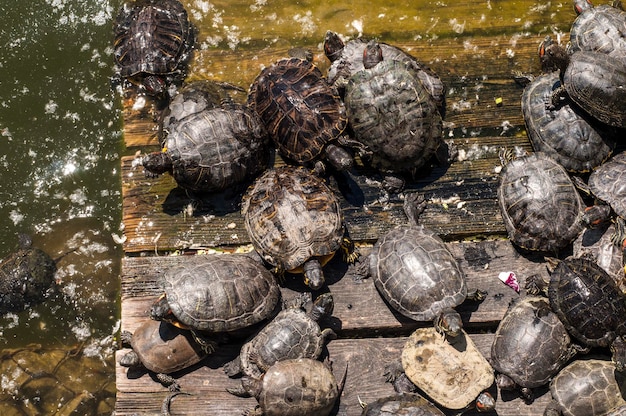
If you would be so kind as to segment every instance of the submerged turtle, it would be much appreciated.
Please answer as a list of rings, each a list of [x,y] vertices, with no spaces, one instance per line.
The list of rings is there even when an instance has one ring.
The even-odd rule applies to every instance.
[[[327,31],[324,41],[324,51],[327,57],[332,62],[328,72],[328,82],[342,92],[351,77],[356,73],[364,69],[364,54],[368,40],[361,38],[357,38],[344,43],[336,32]],[[382,50],[382,58],[386,61],[398,61],[408,65],[413,71],[436,104],[442,117],[445,115],[445,101],[446,89],[440,78],[434,71],[400,48],[382,42],[378,42]]]
[[[258,406],[246,414],[250,416],[328,416],[332,410],[345,382],[345,373],[343,379],[338,383],[328,364],[309,358],[300,358],[279,361],[272,365],[261,378],[254,378],[244,377],[241,388],[227,390],[232,394],[244,397],[254,396],[258,402]]]
[[[418,205],[422,202],[418,194],[414,193],[405,198],[405,208],[410,224],[397,226],[378,239],[369,257],[369,274],[373,277],[376,288],[391,307],[406,317],[419,321],[433,321],[438,331],[454,337],[461,333],[462,323],[460,315],[453,308],[459,305],[468,298],[479,300],[484,299],[486,293],[476,290],[468,293],[465,277],[457,262],[444,243],[434,232],[422,226],[417,225]]]
[[[554,42],[550,36],[546,36],[540,48],[541,58],[549,62],[560,71],[561,86],[554,91],[548,106],[556,108],[569,99],[597,120],[610,126],[621,127],[626,127],[626,89],[619,87],[626,84],[626,68],[623,64],[623,58],[609,56],[605,53],[594,51],[579,51],[569,55],[562,46]]]
[[[500,173],[500,182],[497,193],[499,206],[509,238],[515,244],[521,248],[546,252],[557,252],[568,246],[582,231],[584,227],[581,220],[585,206],[569,176],[562,166],[543,153],[536,153],[516,158],[507,162]]]
[[[420,395],[413,393],[401,393],[401,394],[379,399],[371,403],[367,403],[361,415],[362,416],[444,416],[444,413],[432,403]]]
[[[19,248],[0,261],[0,314],[11,312],[20,312],[32,304],[38,303],[44,300],[55,281],[56,265],[54,260],[47,254],[43,250],[33,247],[31,238],[25,235],[19,235]]]
[[[558,71],[550,71],[535,78],[525,87],[521,101],[521,108],[527,131],[528,136],[535,151],[544,153],[552,158],[570,172],[588,172],[600,165],[609,157],[615,147],[615,142],[600,124],[575,105],[566,103],[553,109],[546,108],[546,102],[550,101],[554,90],[561,86]]]
[[[498,386],[502,389],[521,388],[521,392],[525,399],[529,401],[533,399],[532,389],[547,384],[550,380],[581,348],[572,342],[565,326],[551,309],[549,302],[543,297],[527,296],[515,299],[509,307],[497,328],[491,350],[491,357],[490,362],[494,369],[500,373],[496,379]]]
[[[350,169],[353,164],[353,156],[340,145],[350,143],[349,139],[342,134],[347,124],[344,105],[331,87],[327,84],[318,68],[308,60],[294,57],[280,60],[262,70],[250,87],[248,105],[258,113],[281,155],[301,165],[315,164],[317,170],[323,170],[323,160],[327,161],[338,170]]]
[[[122,5],[115,21],[114,32],[114,47],[115,69],[117,76],[143,88],[147,93],[159,97],[167,93],[168,86],[172,83],[182,82],[186,74],[186,67],[195,39],[195,30],[189,20],[184,6],[177,0],[133,0]]]
[[[121,357],[119,362],[121,366],[137,369],[145,369],[156,374],[159,381],[165,385],[170,386],[170,390],[180,390],[176,380],[168,374],[174,373],[195,365],[205,358],[207,354],[193,338],[190,332],[179,328],[166,322],[160,321],[148,320],[143,323],[132,333],[124,331],[120,334],[123,343],[129,346],[133,349]]]
[[[304,296],[297,297],[293,304],[283,310],[251,340],[244,344],[238,357],[224,366],[225,372],[231,377],[241,373],[250,377],[259,378],[271,365],[280,360],[300,358],[307,358],[318,359],[326,342],[337,335],[329,328],[321,330],[317,321],[332,314],[334,302],[331,293],[323,293],[315,300],[311,309],[308,313],[303,310]]]
[[[526,286],[530,293],[547,292],[551,307],[565,326],[570,334],[586,346],[593,347],[611,347],[615,364],[620,371],[626,368],[626,342],[624,338],[626,334],[626,295],[619,288],[614,280],[588,256],[584,256],[576,258],[570,257],[558,262],[551,274],[549,284],[536,275],[528,279]]]
[[[577,416],[581,415],[590,416],[603,416],[608,414],[614,409],[626,405],[623,393],[626,389],[626,376],[623,372],[617,371],[615,365],[609,361],[598,359],[589,359],[587,360],[576,360],[561,370],[557,376],[550,382],[550,390],[553,400],[547,406],[544,415],[551,416]]]
[[[166,321],[183,328],[190,328],[195,339],[202,344],[207,352],[211,352],[215,347],[215,341],[210,337],[214,334],[237,331],[267,319],[273,314],[280,298],[280,291],[273,275],[257,261],[248,255],[234,255],[191,256],[179,264],[168,269],[160,280],[165,293],[151,306],[150,315],[152,319]],[[208,333],[206,337],[197,332],[204,331]]]
[[[574,8],[578,16],[571,26],[569,41],[567,48],[568,53],[572,54],[579,51],[595,51],[604,53],[610,56],[623,57],[626,53],[626,39],[623,37],[626,32],[626,12],[610,5],[606,4],[602,4],[594,7],[590,1],[586,0],[574,0]]]
[[[380,44],[372,41],[367,44],[364,51],[363,63],[364,69],[353,74],[346,86],[344,99],[349,122],[358,140],[368,148],[372,166],[385,172],[399,173],[406,172],[413,174],[434,156],[442,143],[442,119],[435,102],[423,86],[416,74],[416,70],[407,63],[393,60],[383,60],[383,50]]]
[[[244,218],[244,224],[255,249],[263,259],[276,268],[278,272],[303,273],[305,283],[313,289],[319,289],[324,283],[322,267],[332,258],[337,250],[342,249],[348,261],[353,262],[358,256],[351,241],[346,236],[342,212],[337,198],[321,179],[304,168],[289,166],[281,166],[267,171],[256,179],[243,198],[241,210]]]
[[[206,88],[195,84],[189,86],[174,99],[176,105],[170,113],[170,120],[166,126],[167,134],[162,151],[152,153],[144,157],[142,161],[144,167],[149,175],[156,175],[168,172],[173,176],[179,186],[188,190],[199,192],[210,192],[223,191],[253,178],[268,166],[270,157],[267,134],[257,115],[247,107],[230,101],[228,95],[224,92],[225,102],[216,106],[209,95],[199,104],[197,88]],[[186,107],[205,107],[202,111],[192,112]],[[222,88],[215,84],[216,89]],[[182,105],[177,101],[183,101]]]
[[[492,396],[485,390],[492,386],[494,379],[494,373],[493,369],[477,348],[465,331],[461,330],[457,337],[448,342],[433,328],[419,328],[409,337],[402,351],[401,363],[394,363],[387,367],[388,381],[393,382],[395,390],[399,392],[409,392],[417,387],[436,403],[448,409],[460,410],[475,406],[476,410],[480,412],[491,411],[495,406],[495,402]]]

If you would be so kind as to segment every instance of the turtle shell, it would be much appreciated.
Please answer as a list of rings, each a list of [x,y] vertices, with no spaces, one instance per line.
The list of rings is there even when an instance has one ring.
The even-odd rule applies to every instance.
[[[385,300],[397,311],[403,315],[418,321],[431,321],[443,311],[461,304],[466,299],[467,293],[465,277],[456,260],[439,237],[433,232],[421,226],[398,226],[387,233],[376,242],[370,255],[370,274],[373,278],[376,287]]]
[[[345,232],[343,218],[338,199],[321,179],[304,168],[289,166],[284,166],[268,170],[256,179],[244,196],[242,202],[242,212],[246,229],[257,252],[269,263],[284,271],[301,273],[303,264],[311,258],[319,258],[322,265],[330,259],[342,244]]]
[[[617,371],[613,362],[598,359],[589,359],[585,360],[576,360],[561,370],[550,383],[550,390],[554,401],[563,416],[576,416],[580,415],[593,416],[605,415],[612,409],[626,404],[622,392],[626,390],[626,374]]]
[[[213,332],[227,332],[244,328],[269,318],[274,311],[280,298],[280,291],[273,275],[258,262],[246,255],[225,255],[203,256],[198,255],[185,258],[185,261],[167,270],[161,280],[168,303],[173,314],[180,323],[194,329]]]
[[[510,377],[518,386],[532,388],[547,384],[550,380],[567,362],[573,354],[570,337],[565,327],[558,317],[551,309],[547,299],[540,297],[527,296],[515,300],[509,307],[499,325],[497,329],[491,351],[491,364],[495,370]]]
[[[337,381],[327,365],[319,361],[308,358],[299,358],[280,361],[271,366],[261,380],[261,388],[256,397],[263,415],[268,416],[325,416],[329,415],[339,394],[339,389]]]
[[[207,354],[203,352],[199,344],[195,342],[190,332],[179,328],[166,322],[161,321],[147,320],[134,331],[131,340],[131,346],[145,368],[157,374],[168,374],[185,369],[200,362]]]
[[[115,21],[114,34],[114,57],[118,71],[122,77],[135,78],[141,83],[141,77],[147,74],[162,75],[172,74],[181,71],[189,58],[195,35],[184,6],[177,0],[135,0],[130,2],[125,2],[121,8]]]
[[[608,347],[617,336],[626,335],[626,296],[618,287],[614,280],[599,266],[592,259],[585,257],[568,258],[559,262],[552,272],[548,288],[548,296],[552,308],[566,327],[570,334],[588,346]]]
[[[435,328],[418,328],[408,339],[402,351],[402,366],[407,377],[430,398],[437,403],[449,409],[464,409],[474,401],[482,392],[490,387],[494,381],[494,374],[493,369],[483,356],[469,336],[463,330],[458,337],[447,341]]]
[[[576,106],[565,104],[556,109],[547,109],[546,104],[552,95],[554,90],[560,86],[560,80],[558,72],[550,72],[537,77],[524,89],[521,102],[521,107],[529,138],[535,151],[545,153],[564,167],[567,171],[576,172],[585,172],[590,171],[604,162],[610,155],[615,147],[615,143],[601,127],[590,117]]]
[[[405,393],[379,399],[373,402],[367,404],[360,416],[444,416],[443,412],[425,398],[417,394],[411,394]]]
[[[407,64],[399,61],[383,60],[371,68],[358,71],[350,78],[346,88],[344,100],[350,124],[358,140],[372,152],[372,165],[382,170],[396,172],[412,172],[425,164],[434,155],[442,140],[442,119],[435,102],[424,88],[414,69]]]
[[[579,106],[596,119],[608,125],[622,128],[626,127],[626,89],[619,86],[626,85],[626,67],[623,63],[623,58],[611,57],[601,52],[587,51],[580,51],[571,55],[567,67],[562,75],[562,81],[569,97]]]
[[[20,248],[2,259],[0,263],[0,315],[9,312],[19,312],[25,309],[28,305],[43,301],[55,281],[56,265],[53,259],[41,249],[30,246],[30,239],[28,243],[21,244]]]
[[[305,164],[323,157],[327,144],[337,140],[347,125],[344,105],[322,76],[320,70],[309,61],[297,58],[281,59],[261,71],[251,86],[248,99],[249,106],[257,111],[265,125],[270,136],[282,155],[300,164]]]
[[[253,178],[268,166],[270,157],[269,141],[265,130],[257,114],[244,105],[231,103],[215,106],[212,97],[200,99],[198,91],[192,90],[178,95],[173,102],[174,106],[164,127],[167,133],[165,138],[163,151],[165,155],[150,155],[142,161],[145,169],[156,174],[166,171],[170,172],[180,187],[197,192],[211,192],[222,191]],[[160,160],[165,156],[165,161]]]
[[[626,218],[626,152],[622,152],[614,156],[591,173],[588,183],[592,194],[599,199],[609,204],[615,213],[621,217]]]
[[[349,80],[354,74],[364,69],[363,58],[365,49],[369,41],[363,38],[358,38],[351,40],[344,44],[336,33],[329,31],[325,35],[324,52],[331,62],[327,77],[328,82],[342,92]],[[434,71],[400,48],[383,42],[378,42],[381,47],[384,61],[397,61],[407,64],[414,72],[428,93],[432,97],[443,118],[445,111],[445,101],[446,89],[440,78]]]
[[[623,57],[626,52],[626,39],[623,37],[626,32],[626,12],[606,4],[599,5],[594,7],[587,0],[577,0],[577,6],[583,6],[583,10],[579,11],[579,7],[576,8],[579,14],[571,26],[568,48],[568,52],[572,54],[579,51],[597,51],[612,56],[619,57]]]
[[[539,152],[512,160],[505,165],[500,174],[500,183],[498,189],[498,202],[506,230],[511,241],[522,248],[547,252],[555,252],[566,247],[576,238],[583,228],[580,220],[584,207],[583,201],[564,168],[545,154]]]

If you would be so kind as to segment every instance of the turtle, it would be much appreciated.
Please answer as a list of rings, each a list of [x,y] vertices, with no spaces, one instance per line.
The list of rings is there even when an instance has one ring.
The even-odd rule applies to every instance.
[[[354,262],[358,257],[358,253],[346,233],[339,201],[322,179],[305,168],[288,165],[283,165],[268,170],[258,177],[243,196],[241,208],[245,226],[255,251],[281,275],[286,271],[292,273],[304,273],[304,283],[314,290],[321,288],[325,282],[322,268],[334,255],[337,250],[341,249],[347,262]]]
[[[360,416],[444,416],[445,414],[433,404],[421,395],[414,393],[402,393],[395,395],[378,399],[376,401],[366,404]]]
[[[552,310],[556,313],[570,334],[584,345],[590,347],[611,347],[613,360],[620,371],[626,368],[626,307],[626,294],[620,290],[614,279],[587,254],[580,257],[569,257],[562,260],[556,260],[556,265],[551,273],[549,282],[545,282],[541,277],[535,275],[526,280],[526,288],[530,294],[547,293]]]
[[[417,223],[417,217],[423,204],[422,196],[416,193],[410,193],[405,196],[404,209],[410,224],[396,226],[378,239],[369,256],[369,275],[373,277],[374,283],[379,293],[394,310],[407,317],[417,321],[433,321],[436,329],[440,332],[452,338],[461,334],[462,322],[460,315],[453,308],[459,305],[467,299],[482,300],[486,295],[486,291],[474,290],[468,292],[465,277],[456,260],[439,236],[431,230]]]
[[[626,89],[620,87],[626,83],[626,68],[623,64],[623,58],[609,56],[605,53],[594,51],[579,51],[570,55],[548,35],[541,44],[540,49],[541,59],[552,63],[554,67],[560,70],[561,86],[553,91],[551,99],[546,105],[550,108],[556,108],[569,100],[575,103],[594,118],[607,125],[622,128],[626,127]]]
[[[338,33],[328,30],[325,35],[324,44],[324,53],[331,63],[328,72],[327,79],[330,84],[336,87],[342,96],[346,85],[351,77],[357,72],[364,69],[364,52],[370,40],[360,37],[344,43]],[[411,67],[436,104],[443,119],[445,115],[446,103],[445,104],[446,87],[437,73],[400,48],[383,42],[377,41],[381,48],[384,60],[403,62]]]
[[[620,152],[612,157],[592,172],[589,177],[588,182],[588,186],[589,192],[603,203],[608,205],[618,218],[622,219],[626,219],[626,152]],[[618,235],[617,242],[620,244],[623,237]]]
[[[524,88],[521,101],[521,107],[527,133],[534,150],[538,152],[542,152],[551,157],[569,172],[577,173],[588,172],[599,166],[609,158],[617,144],[607,129],[572,103],[564,104],[557,108],[552,109],[546,108],[546,102],[550,100],[554,90],[560,87],[560,80],[558,71],[548,71],[536,77]]]
[[[215,334],[230,333],[244,329],[270,318],[275,313],[280,297],[280,291],[275,278],[261,263],[249,255],[240,254],[230,255],[202,255],[190,256],[180,263],[166,270],[158,280],[165,292],[151,305],[150,314],[151,319],[169,322],[181,328],[190,329],[195,340],[201,344],[207,353],[214,351],[217,342],[212,338]]]
[[[352,154],[345,149],[342,145],[351,146],[355,143],[343,134],[348,122],[344,105],[334,90],[325,81],[320,70],[310,60],[294,57],[281,59],[263,69],[250,86],[248,97],[248,105],[258,113],[281,156],[300,165],[315,166],[316,171],[325,172],[325,160],[339,171],[350,169],[354,163]]]
[[[557,315],[553,312],[546,298],[535,296],[525,296],[513,300],[497,328],[491,350],[490,363],[495,370],[500,373],[495,379],[501,390],[516,387],[520,389],[523,397],[530,402],[534,399],[532,389],[547,384],[554,375],[573,357],[579,352],[583,351],[583,348],[572,342],[566,328]]]
[[[387,365],[387,381],[392,382],[396,391],[400,393],[412,392],[418,388],[436,403],[448,409],[457,410],[464,410],[474,406],[479,413],[493,410],[496,402],[487,390],[494,382],[494,370],[464,330],[449,343],[433,327],[417,328],[408,338],[402,351],[401,360]]]
[[[585,206],[577,190],[565,169],[542,151],[521,156],[505,162],[500,174],[500,178],[497,194],[498,203],[509,239],[517,246],[527,250],[535,250],[548,253],[556,253],[568,247],[583,230],[584,226],[581,221]]]
[[[47,253],[40,249],[32,246],[32,237],[21,233],[18,237],[18,248],[0,261],[0,315],[9,312],[19,312],[24,310],[29,306],[41,302],[47,297],[55,282],[55,275],[57,270],[56,263]]]
[[[224,365],[224,370],[228,376],[232,377],[242,373],[249,377],[259,378],[271,365],[280,360],[298,358],[309,358],[318,359],[327,341],[336,337],[335,333],[329,328],[322,330],[318,324],[319,320],[331,315],[334,305],[332,295],[327,291],[316,298],[311,309],[308,313],[302,309],[306,296],[297,296],[290,305],[284,309],[253,338],[242,346],[239,356],[232,361]]]
[[[329,415],[341,393],[345,380],[346,372],[338,383],[332,372],[328,362],[323,362],[310,358],[298,358],[296,359],[288,359],[276,362],[259,378],[243,377],[241,387],[226,389],[232,394],[243,397],[254,396],[258,402],[256,408],[246,413],[249,416],[325,416]]]
[[[133,348],[119,359],[119,364],[130,369],[147,370],[156,374],[157,379],[163,384],[170,387],[171,391],[180,391],[180,386],[170,374],[186,369],[202,361],[208,354],[193,338],[190,332],[163,321],[146,320],[139,325],[133,333],[126,331],[121,332],[122,343]]]
[[[402,61],[383,59],[383,50],[378,42],[371,41],[365,47],[363,61],[364,69],[356,72],[350,77],[345,89],[344,101],[349,122],[357,140],[365,145],[370,154],[368,161],[374,167],[384,172],[396,173],[405,172],[413,174],[434,156],[442,143],[442,119],[435,102],[417,77],[416,70],[409,64]]]
[[[203,94],[199,89],[210,90],[204,81],[201,85],[187,85],[183,91],[175,97],[165,129],[167,134],[162,151],[150,153],[142,158],[142,164],[148,176],[155,176],[168,172],[173,176],[178,186],[192,192],[203,193],[223,191],[250,180],[268,167],[271,155],[267,133],[257,114],[246,106],[232,102],[225,91],[223,95],[224,102],[216,105],[210,93]],[[204,107],[201,111],[193,112],[188,108],[198,109]],[[214,85],[214,89],[222,89],[220,85]],[[197,99],[202,95],[206,95],[204,99]]]
[[[546,407],[544,415],[549,416],[576,416],[580,415],[591,416],[607,415],[613,409],[626,405],[623,393],[626,388],[626,376],[623,372],[617,371],[615,366],[611,361],[597,358],[582,360],[576,360],[561,370],[550,383],[550,391],[553,399]]]
[[[588,0],[574,0],[574,9],[578,15],[570,29],[570,33],[569,42],[567,46],[567,52],[570,54],[580,51],[596,51],[604,53],[610,56],[619,57],[623,58],[626,53],[626,39],[624,39],[624,33],[626,33],[626,12],[608,4],[602,4],[594,7],[592,3]]]
[[[182,82],[186,74],[186,67],[191,56],[196,35],[194,26],[189,20],[187,12],[179,0],[133,0],[122,4],[114,23],[114,55],[116,78],[125,79],[150,95],[160,98],[169,95],[168,86]]]

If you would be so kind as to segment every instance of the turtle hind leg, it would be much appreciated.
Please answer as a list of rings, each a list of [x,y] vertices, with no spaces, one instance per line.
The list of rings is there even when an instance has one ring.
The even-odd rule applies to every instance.
[[[193,329],[190,329],[193,338],[199,345],[204,353],[208,354],[212,354],[217,349],[218,343],[206,336],[201,334],[197,331]]]

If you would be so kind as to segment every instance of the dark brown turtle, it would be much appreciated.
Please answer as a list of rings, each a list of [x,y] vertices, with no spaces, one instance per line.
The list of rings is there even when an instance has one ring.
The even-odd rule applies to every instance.
[[[337,335],[329,328],[322,330],[318,324],[318,320],[331,315],[334,305],[332,295],[327,292],[317,297],[308,313],[302,308],[305,302],[305,296],[298,296],[291,305],[284,309],[253,338],[242,346],[239,356],[224,366],[224,371],[231,377],[241,373],[249,377],[259,378],[271,365],[280,360],[300,358],[307,358],[318,359],[327,341]]]
[[[133,349],[120,358],[119,365],[133,369],[144,369],[155,373],[159,381],[173,390],[180,390],[176,380],[169,374],[186,369],[198,363],[208,355],[193,338],[190,332],[163,321],[146,320],[132,333],[124,330],[121,334],[122,342]]]
[[[368,161],[374,167],[386,173],[408,173],[413,174],[435,156],[437,151],[442,143],[442,119],[435,102],[421,83],[414,68],[406,63],[394,60],[383,60],[383,50],[379,43],[372,41],[367,44],[364,51],[363,64],[364,68],[351,76],[345,88],[344,100],[349,122],[357,140],[367,147]]]
[[[327,78],[329,83],[337,88],[342,94],[350,78],[356,73],[364,69],[364,53],[369,40],[362,38],[356,38],[345,43],[337,33],[327,30],[324,41],[324,51],[327,57],[331,62]],[[383,42],[378,42],[382,50],[382,58],[386,61],[397,61],[408,65],[416,75],[436,104],[442,118],[445,114],[445,102],[446,88],[439,76],[431,69],[400,48]]]
[[[563,47],[552,40],[550,36],[546,36],[540,48],[541,58],[552,63],[553,67],[560,70],[561,86],[554,91],[551,99],[548,104],[549,108],[556,108],[560,105],[571,100],[594,118],[607,125],[622,128],[626,127],[626,88],[619,88],[626,83],[626,68],[623,64],[623,58],[609,56],[605,53],[594,51],[580,51],[569,55]]]
[[[340,393],[346,376],[338,383],[328,364],[309,358],[301,358],[279,361],[272,365],[262,377],[257,379],[245,377],[241,389],[227,389],[230,393],[240,396],[247,397],[254,396],[258,402],[258,406],[246,414],[251,416],[326,416],[330,414]]]
[[[133,0],[123,4],[115,21],[114,32],[114,47],[115,69],[117,76],[139,86],[149,94],[160,97],[167,93],[168,86],[172,83],[182,82],[186,74],[186,68],[195,40],[195,30],[189,20],[184,6],[177,0]]]
[[[444,416],[444,413],[432,403],[420,395],[413,393],[403,393],[379,399],[373,402],[366,404],[360,416]]]
[[[606,162],[593,171],[589,177],[588,183],[591,194],[603,202],[609,205],[616,215],[622,218],[626,218],[626,152],[622,152],[615,155]]]
[[[141,160],[147,173],[153,176],[168,172],[172,175],[181,188],[201,193],[223,191],[250,180],[266,168],[269,164],[270,154],[269,142],[266,131],[257,114],[246,106],[234,103],[221,85],[210,81],[199,81],[187,85],[174,99],[164,122],[165,138],[162,151],[150,153]],[[217,97],[221,97],[221,101],[216,103]]]
[[[190,256],[180,263],[167,270],[159,280],[165,293],[151,306],[150,315],[152,319],[166,321],[183,328],[189,328],[197,341],[210,353],[215,347],[215,341],[211,339],[212,334],[237,331],[267,319],[273,314],[280,298],[280,291],[273,275],[258,261],[249,256],[235,254],[229,255]],[[205,331],[206,337],[202,335],[197,331]]]
[[[56,265],[54,260],[43,250],[33,247],[31,237],[24,235],[19,235],[19,248],[0,261],[0,315],[9,312],[19,312],[25,309],[30,305],[43,301],[47,296],[55,281]]]
[[[574,8],[578,16],[571,26],[569,41],[567,48],[568,53],[572,54],[579,51],[596,51],[604,53],[610,56],[623,57],[626,53],[626,40],[624,36],[626,32],[626,12],[608,4],[600,4],[594,7],[592,3],[588,0],[574,0]]]
[[[487,293],[475,290],[468,293],[465,276],[455,259],[439,236],[423,226],[417,225],[417,217],[421,200],[417,193],[406,195],[405,208],[410,224],[397,226],[379,238],[375,244],[369,257],[369,274],[373,277],[376,288],[392,308],[407,317],[419,321],[433,321],[437,330],[452,337],[459,335],[462,327],[461,316],[453,309],[469,298],[481,301]]]
[[[561,370],[550,383],[550,390],[553,400],[547,405],[544,415],[549,416],[604,416],[614,409],[626,405],[623,392],[626,391],[626,376],[623,372],[617,371],[615,366],[611,361],[598,359],[589,359],[585,360],[576,360]]]
[[[549,284],[537,276],[529,278],[526,285],[530,293],[547,292],[551,307],[565,326],[570,334],[584,345],[591,347],[611,347],[613,355],[613,360],[620,371],[626,368],[626,342],[624,338],[626,334],[626,295],[619,288],[613,279],[588,255],[576,258],[572,257],[559,261],[551,274]]]
[[[545,154],[539,152],[509,160],[500,172],[500,182],[497,193],[499,206],[509,238],[514,244],[525,249],[555,253],[567,247],[583,231],[582,217],[585,206],[578,192],[564,168]]]
[[[350,142],[342,134],[347,124],[344,105],[331,87],[327,84],[318,68],[308,60],[294,57],[280,60],[262,70],[251,85],[248,100],[249,106],[257,112],[281,155],[301,165],[309,165],[316,164],[318,170],[323,170],[323,161],[327,161],[338,170],[350,169],[353,163],[353,156],[340,145]]]
[[[305,283],[313,289],[319,289],[324,283],[322,267],[332,258],[337,250],[341,249],[346,255],[346,259],[351,262],[358,256],[351,241],[347,238],[341,210],[338,199],[319,177],[302,167],[282,166],[267,171],[256,179],[243,198],[241,211],[244,218],[244,224],[256,251],[263,259],[276,268],[278,272],[303,273]]]
[[[547,384],[550,380],[581,348],[571,342],[570,337],[565,326],[551,309],[549,302],[545,298],[533,296],[527,296],[513,300],[497,328],[491,350],[490,362],[494,369],[499,372],[496,381],[500,389],[520,388],[525,400],[533,401],[532,389]]]

